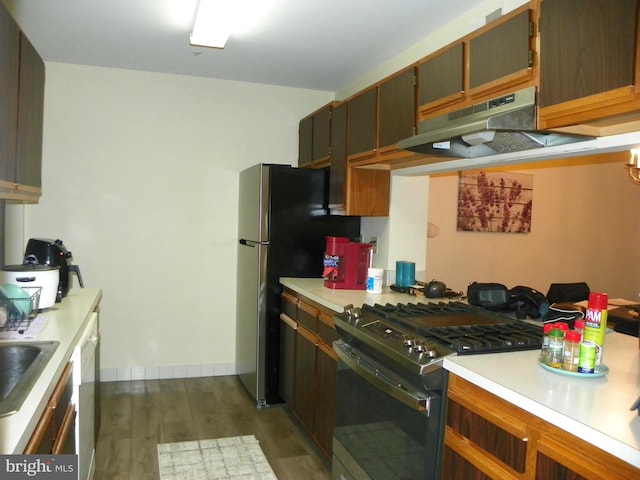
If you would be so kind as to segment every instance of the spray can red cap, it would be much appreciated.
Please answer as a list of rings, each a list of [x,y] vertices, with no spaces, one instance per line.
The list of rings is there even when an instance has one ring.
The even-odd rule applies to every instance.
[[[588,308],[598,310],[606,310],[608,303],[608,295],[605,293],[597,293],[593,292],[589,294]]]

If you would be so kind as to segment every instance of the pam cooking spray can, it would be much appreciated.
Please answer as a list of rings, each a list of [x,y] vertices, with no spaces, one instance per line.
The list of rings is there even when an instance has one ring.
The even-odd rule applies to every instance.
[[[607,294],[601,293],[589,293],[588,307],[584,318],[585,322],[583,337],[583,342],[581,346],[580,355],[579,371],[586,373],[592,373],[601,365],[602,361],[604,343],[608,312],[607,310],[608,298]]]

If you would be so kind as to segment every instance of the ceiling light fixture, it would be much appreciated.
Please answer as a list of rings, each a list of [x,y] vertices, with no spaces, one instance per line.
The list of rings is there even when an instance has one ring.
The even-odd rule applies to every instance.
[[[640,149],[630,149],[630,157],[629,162],[625,165],[628,169],[629,178],[636,184],[640,184]]]
[[[256,26],[273,4],[273,0],[199,0],[198,6],[192,31],[190,37],[191,45],[210,47],[223,49],[231,33],[237,33],[246,32]]]
[[[223,49],[231,32],[233,6],[233,2],[218,0],[200,0],[198,6],[194,23],[190,38],[191,45],[204,46]]]

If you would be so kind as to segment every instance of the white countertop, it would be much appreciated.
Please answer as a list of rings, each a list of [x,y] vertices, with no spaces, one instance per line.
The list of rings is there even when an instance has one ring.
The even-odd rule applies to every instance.
[[[285,286],[328,308],[337,312],[344,312],[344,306],[351,304],[355,306],[360,306],[366,303],[372,305],[376,303],[382,304],[413,303],[429,301],[431,300],[424,297],[418,297],[392,291],[387,287],[383,287],[382,294],[374,294],[368,293],[364,290],[350,290],[332,289],[325,287],[322,279],[314,278],[300,278],[282,277],[279,282]]]
[[[57,382],[71,356],[73,349],[80,339],[80,335],[90,316],[101,300],[102,294],[101,289],[89,288],[72,288],[64,299],[52,307],[43,311],[39,315],[47,317],[47,323],[35,338],[23,341],[59,341],[59,345],[18,412],[4,417],[0,417],[0,454],[22,453],[35,427],[43,412]],[[21,340],[0,340],[1,343],[16,343]]]
[[[640,395],[640,351],[638,347],[638,338],[610,331],[606,336],[603,362],[611,369],[606,376],[598,378],[576,378],[545,370],[538,365],[539,351],[530,351],[449,357],[444,360],[444,367],[451,372],[535,415],[579,437],[605,451],[635,466],[640,468],[640,415],[629,409]],[[363,291],[343,290],[333,290],[325,288],[321,279],[281,278],[281,283],[295,291],[335,311],[341,312],[346,304],[359,306],[365,303],[413,303],[426,300],[422,297],[414,297],[384,289],[382,294],[374,295]]]

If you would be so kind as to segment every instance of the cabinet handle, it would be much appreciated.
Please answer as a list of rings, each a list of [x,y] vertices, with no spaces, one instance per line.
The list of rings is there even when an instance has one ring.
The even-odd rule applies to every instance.
[[[69,435],[73,430],[76,413],[74,405],[70,403],[68,406],[59,431],[54,443],[52,451],[53,454],[59,454],[64,453],[64,449],[67,439]]]

